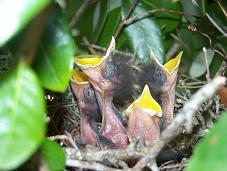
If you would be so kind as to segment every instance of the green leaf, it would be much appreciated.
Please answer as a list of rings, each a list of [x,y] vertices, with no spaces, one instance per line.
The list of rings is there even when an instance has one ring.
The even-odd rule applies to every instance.
[[[60,92],[64,92],[68,84],[71,72],[75,47],[72,37],[71,37],[69,28],[67,23],[59,6],[54,5],[50,11],[46,24],[44,28],[44,33],[41,40],[41,44],[34,63],[34,67],[38,74],[42,82],[42,85],[47,89]]]
[[[218,57],[218,54],[215,54],[211,64],[210,67],[210,71],[211,77],[214,77],[219,69],[223,61],[223,57],[222,59],[219,55]]]
[[[95,9],[93,16],[93,36],[96,43],[98,39],[100,34],[101,34],[102,30],[106,20],[108,13],[108,0],[101,0],[103,1],[99,1],[96,6]]]
[[[150,57],[150,51],[152,50],[160,62],[163,63],[164,61],[164,51],[162,35],[159,27],[152,18],[148,17],[150,18],[145,18],[130,24],[130,25],[125,28],[125,32],[127,36],[128,42],[129,40],[130,49],[134,51],[136,54],[138,58],[138,62],[141,63],[147,63],[151,62]],[[128,11],[131,6],[131,1],[129,0],[126,0],[122,1],[122,18],[124,18]],[[137,15],[146,11],[144,7],[141,3],[138,3],[131,16],[133,16]]]
[[[64,10],[64,11],[66,18],[70,20],[70,18],[72,18],[75,14],[79,8],[80,8],[84,1],[85,0],[75,0],[77,1],[73,0],[67,0],[67,4]]]
[[[18,32],[36,15],[48,4],[50,0],[15,0],[17,1],[11,0],[1,0],[0,3],[0,21],[1,25],[0,30],[0,46],[4,45],[10,38]]]
[[[78,29],[78,35],[82,37],[85,36],[89,39],[87,40],[89,40],[94,43],[94,38],[93,33],[95,36],[94,29],[94,13],[97,2],[95,3],[90,4],[88,8],[78,20],[78,22],[76,24],[76,29]],[[79,46],[79,43],[78,44]]]
[[[203,49],[196,57],[191,66],[189,73],[191,77],[196,78],[201,76],[206,73],[206,66],[204,54]],[[207,58],[209,66],[210,66],[211,63],[213,59],[214,53],[214,51],[210,49],[207,49]]]
[[[162,28],[165,33],[173,31],[179,25],[181,17],[181,15],[176,13],[172,13],[163,11],[162,12],[158,12],[154,13],[154,17],[155,17],[158,24],[159,24],[160,28]],[[153,1],[146,0],[141,1],[149,7],[149,11],[151,9],[164,8],[168,10],[170,10],[181,11],[181,7],[179,2],[170,0],[151,0]]]
[[[208,171],[206,170],[215,171],[222,171],[226,170],[227,166],[227,150],[226,146],[227,142],[226,130],[227,126],[227,112],[224,112],[216,125],[210,130],[209,134],[204,137],[198,144],[195,149],[193,156],[192,156],[186,171]]]
[[[194,17],[192,15],[197,16],[201,16],[201,14],[202,16],[201,11],[198,6],[194,5],[192,1],[184,0],[179,1],[181,2],[183,8],[183,12],[186,13],[191,14],[191,15],[187,15],[184,17],[188,20],[189,20],[190,23],[195,24],[197,21],[198,20]]]
[[[41,147],[41,151],[44,159],[47,164],[50,171],[63,170],[64,170],[65,164],[65,155],[63,149],[56,143],[52,141],[48,140],[46,140]]]
[[[208,6],[208,8],[207,12],[208,12],[213,19],[217,24],[218,25],[220,25],[218,26],[222,28],[225,27],[227,25],[227,21],[225,16],[222,11],[221,12],[219,5],[218,7],[217,3],[215,3]]]
[[[34,72],[23,63],[20,63],[17,67],[5,75],[1,76],[0,83],[0,102],[1,106],[0,111],[0,163],[0,170],[8,170],[16,168],[32,155],[38,147],[44,138],[45,128],[45,106],[44,95],[42,89],[36,76]]]
[[[107,47],[111,40],[111,39],[115,32],[117,28],[120,21],[121,13],[121,1],[119,0],[109,0],[109,8],[113,8],[112,10],[108,12],[108,17],[107,15],[106,21],[104,25],[101,33],[99,39],[98,44],[105,47],[106,45]]]
[[[119,23],[120,19],[120,14],[121,0],[103,0],[98,3],[95,10],[93,23],[95,42],[98,42],[100,45],[105,46],[110,42],[113,35]]]

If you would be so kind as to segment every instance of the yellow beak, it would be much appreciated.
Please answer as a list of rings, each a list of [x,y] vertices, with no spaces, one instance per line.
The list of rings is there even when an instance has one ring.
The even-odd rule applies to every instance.
[[[88,84],[89,83],[88,80],[88,76],[84,73],[80,71],[72,71],[71,80],[78,84]]]
[[[156,115],[160,117],[162,116],[162,110],[159,104],[155,101],[150,92],[148,85],[145,85],[145,86],[142,93],[140,97],[136,100],[126,109],[124,113],[127,115],[129,115],[133,109],[133,108],[140,107],[144,109],[146,111],[148,111],[148,112],[145,113],[150,113],[149,111],[152,111],[151,113],[154,113],[155,110]]]
[[[109,56],[111,52],[115,50],[115,40],[113,36],[112,39],[108,49],[106,53],[103,57],[97,56],[88,56],[86,57],[85,55],[82,59],[81,56],[78,56],[74,58],[74,62],[80,67],[84,68],[85,67],[90,67],[94,68],[98,66]]]
[[[153,52],[151,51],[150,55],[151,59],[156,61],[156,63],[162,67],[166,72],[167,73],[169,74],[167,75],[172,75],[175,70],[178,69],[181,59],[183,53],[182,51],[174,58],[169,61],[163,65],[161,64],[155,56]]]

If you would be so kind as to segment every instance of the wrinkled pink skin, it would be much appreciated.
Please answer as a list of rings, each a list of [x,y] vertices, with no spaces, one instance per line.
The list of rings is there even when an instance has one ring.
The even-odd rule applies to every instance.
[[[162,92],[160,98],[162,102],[163,118],[163,124],[162,128],[164,129],[165,128],[172,122],[173,118],[174,107],[175,101],[175,90],[177,78],[177,70],[175,70],[172,75],[168,75],[167,78],[166,82],[162,88]]]
[[[119,148],[123,148],[127,146],[128,144],[128,140],[127,133],[125,128],[119,120],[117,116],[115,114],[113,110],[111,97],[107,95],[105,97],[104,95],[103,108],[103,114],[102,127],[101,134],[109,139],[111,139],[114,144],[115,142],[116,147]]]
[[[85,100],[84,95],[84,91],[89,88],[91,88],[89,84],[82,84],[80,85],[75,83],[71,83],[72,88],[75,95],[77,97],[80,111],[80,131],[82,143],[87,144],[94,145],[95,147],[96,143],[96,137],[97,133],[93,130],[90,124],[91,120],[89,120],[89,117],[95,117],[93,116],[87,116],[89,115],[98,114],[96,110],[98,110],[97,103],[96,104],[92,104]]]
[[[159,124],[160,118],[157,116],[151,116],[144,112],[142,108],[136,108],[132,110],[133,111],[129,114],[128,129],[128,134],[132,142],[136,142],[141,145],[146,145],[146,146],[150,145],[154,145],[159,139],[160,135],[160,129]]]
[[[97,144],[96,137],[97,134],[94,131],[89,125],[87,120],[85,120],[87,119],[83,117],[80,122],[81,128],[80,126],[81,135],[81,139],[84,144],[88,144],[96,146],[95,145]]]
[[[102,120],[101,135],[102,135],[114,142],[116,146],[116,148],[125,148],[128,144],[128,140],[126,128],[123,125],[117,116],[113,108],[112,100],[114,92],[118,83],[118,80],[114,80],[110,81],[109,79],[105,78],[103,71],[105,67],[106,61],[103,61],[100,65],[94,68],[90,67],[89,68],[85,68],[81,67],[81,68],[85,74],[89,76],[89,81],[93,86],[96,91],[100,94],[100,98],[99,98],[102,104]]]
[[[154,85],[156,84],[151,82],[158,82],[158,80],[147,80],[147,81],[150,85],[152,94],[156,94],[157,93],[153,91],[157,89],[159,90],[159,97],[156,98],[159,98],[154,100],[158,101],[160,100],[163,114],[162,119],[162,124],[163,122],[162,129],[164,129],[172,122],[173,118],[174,107],[175,101],[175,89],[176,85],[178,68],[175,69],[171,75],[161,66],[158,64],[156,60],[152,59],[152,64],[156,66],[156,67],[153,68],[160,70],[161,71],[160,74],[164,74],[166,76],[166,80],[162,86],[158,87],[156,87],[152,89],[152,86],[156,86]],[[156,77],[158,78],[154,78],[154,79],[158,79],[161,77]],[[149,74],[148,72],[147,74]]]

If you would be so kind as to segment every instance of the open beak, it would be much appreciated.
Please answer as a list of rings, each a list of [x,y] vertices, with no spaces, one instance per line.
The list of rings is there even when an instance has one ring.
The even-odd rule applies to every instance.
[[[177,78],[177,74],[179,66],[183,52],[180,52],[177,56],[166,63],[166,64],[162,65],[155,56],[152,52],[151,52],[150,56],[152,61],[152,65],[151,65],[154,69],[156,71],[152,71],[158,76],[152,78],[152,79],[148,80],[148,83],[151,90],[152,94],[154,93],[155,95],[155,99],[159,102],[162,107],[163,113],[163,128],[165,128],[171,123],[173,119],[173,115],[175,99],[175,89]],[[149,74],[151,73],[146,73]]]
[[[108,82],[103,77],[103,68],[104,68],[109,56],[110,56],[111,52],[115,50],[115,40],[113,37],[112,40],[108,49],[105,55],[101,57],[99,56],[94,56],[80,57],[82,56],[75,57],[75,60],[74,60],[77,65],[89,78],[89,80],[95,88],[97,90],[101,93],[103,88],[104,90],[106,86],[110,86]]]
[[[140,97],[136,100],[126,109],[124,113],[129,116],[128,117],[128,133],[129,137],[133,142],[137,142],[141,143],[145,145],[152,145],[157,141],[158,141],[160,134],[159,122],[160,118],[162,115],[162,110],[160,105],[155,101],[150,92],[148,85],[145,85],[145,86],[142,93]]]
[[[120,65],[115,64],[113,59],[114,57],[115,41],[113,37],[110,45],[106,53],[102,58],[97,56],[92,58],[87,57],[83,58],[77,57],[75,58],[75,62],[80,68],[88,77],[90,82],[95,89],[95,93],[99,103],[99,106],[102,112],[102,118],[101,135],[102,135],[109,139],[114,143],[115,143],[117,148],[123,148],[128,145],[128,141],[126,129],[124,126],[124,120],[121,115],[112,103],[113,99],[114,93],[117,87],[119,79],[119,73],[116,68]]]
[[[97,143],[98,129],[96,125],[96,121],[101,120],[101,117],[99,109],[93,89],[89,83],[88,81],[88,77],[82,72],[78,71],[73,71],[72,74],[71,81],[71,85],[73,92],[76,97],[78,101],[80,112],[80,127],[81,139],[84,144],[96,145]]]

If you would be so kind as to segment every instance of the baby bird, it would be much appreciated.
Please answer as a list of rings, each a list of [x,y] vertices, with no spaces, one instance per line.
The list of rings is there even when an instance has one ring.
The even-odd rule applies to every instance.
[[[111,147],[115,147],[115,144],[104,136],[100,135],[96,122],[102,121],[101,120],[101,116],[95,94],[93,89],[88,81],[88,78],[83,72],[79,71],[73,71],[72,74],[71,85],[73,92],[76,97],[78,101],[80,112],[80,129],[81,139],[83,144],[88,144],[96,146],[97,145],[107,146]]]
[[[96,122],[96,118],[100,119],[101,117],[100,113],[96,99],[93,89],[90,85],[87,77],[83,72],[77,71],[73,71],[72,76],[71,86],[74,94],[77,98],[80,111],[80,131],[82,143],[86,144],[95,145],[96,145],[96,136],[98,133],[98,129],[95,122]]]
[[[119,53],[115,51],[115,41],[113,38],[105,56],[101,57],[86,58],[82,58],[76,57],[75,60],[76,63],[85,74],[89,77],[89,81],[95,89],[96,94],[102,113],[102,121],[101,134],[111,140],[115,144],[117,148],[125,148],[128,144],[128,140],[127,133],[126,129],[127,123],[119,112],[115,107],[113,103],[113,97],[116,91],[118,91],[122,86],[125,81],[127,83],[128,77],[121,73],[130,73],[127,66],[119,60],[121,56],[119,58]]]
[[[159,122],[162,115],[162,110],[160,106],[153,98],[150,92],[148,85],[145,85],[145,86],[142,93],[140,97],[131,104],[124,112],[128,117],[128,135],[130,139],[132,142],[136,142],[141,145],[153,145],[159,140],[160,132]]]
[[[148,84],[148,85],[150,89],[151,93],[156,101],[161,105],[163,113],[163,117],[162,121],[163,123],[162,128],[165,128],[172,122],[173,118],[173,114],[175,98],[175,89],[177,78],[177,74],[179,66],[181,60],[182,52],[180,52],[177,56],[166,63],[166,64],[162,65],[154,55],[151,51],[150,55],[152,62],[150,65],[148,65],[143,68],[143,72],[140,77],[140,81],[143,85]]]

